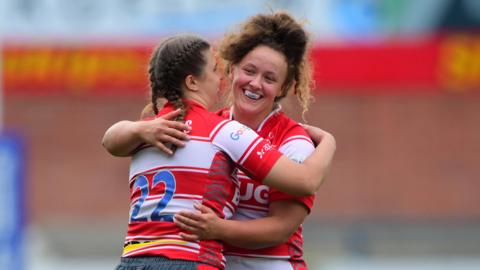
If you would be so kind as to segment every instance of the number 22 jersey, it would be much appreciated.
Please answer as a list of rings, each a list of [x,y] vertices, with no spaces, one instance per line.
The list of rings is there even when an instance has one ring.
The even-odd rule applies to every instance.
[[[130,209],[128,229],[122,257],[141,256],[163,256],[173,259],[191,260],[209,264],[219,268],[225,268],[225,259],[222,254],[223,248],[222,243],[215,241],[187,241],[178,236],[181,231],[173,222],[173,215],[180,211],[196,211],[193,204],[203,204],[209,206],[222,218],[228,219],[232,217],[239,200],[239,184],[235,176],[237,167],[251,175],[253,179],[263,180],[281,155],[270,143],[257,135],[254,131],[235,121],[227,120],[209,112],[199,104],[190,100],[184,100],[188,107],[184,122],[191,125],[190,140],[185,147],[179,148],[173,156],[169,156],[154,147],[146,147],[134,154],[131,161],[129,181],[130,187]],[[168,113],[174,109],[172,104],[167,103],[158,116]]]

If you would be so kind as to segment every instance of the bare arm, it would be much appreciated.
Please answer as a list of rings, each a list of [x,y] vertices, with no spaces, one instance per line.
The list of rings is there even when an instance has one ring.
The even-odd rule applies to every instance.
[[[303,164],[298,164],[291,161],[285,156],[280,157],[268,174],[264,180],[263,184],[273,187],[283,192],[293,195],[302,196],[314,194],[319,188],[328,174],[336,148],[336,143],[334,138],[331,134],[316,127],[311,127],[313,134],[312,138],[317,144],[317,146],[312,154],[305,160]]]
[[[157,147],[168,154],[172,154],[171,150],[164,143],[170,143],[180,147],[184,146],[183,140],[188,140],[188,136],[182,131],[187,130],[191,130],[189,126],[183,123],[176,121],[170,121],[180,114],[180,110],[176,110],[161,117],[156,118],[152,120],[142,121],[120,121],[111,126],[106,132],[102,140],[102,144],[109,153],[115,156],[130,156],[138,147],[144,143],[156,146]]]
[[[185,212],[181,212],[175,215],[175,223],[181,228],[190,232],[192,234],[182,233],[181,236],[188,240],[193,240],[210,239],[221,240],[237,247],[252,249],[256,249],[279,245],[287,241],[290,236],[294,233],[303,222],[308,213],[307,209],[301,203],[291,200],[284,200],[271,203],[268,216],[263,218],[242,221],[236,220],[227,220],[219,218],[211,209],[203,205],[198,206],[199,213]]]

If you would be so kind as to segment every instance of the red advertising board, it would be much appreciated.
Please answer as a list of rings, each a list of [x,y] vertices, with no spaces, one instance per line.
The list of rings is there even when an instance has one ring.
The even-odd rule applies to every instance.
[[[452,35],[439,38],[369,44],[355,44],[328,46],[318,44],[312,49],[311,58],[314,65],[314,74],[318,91],[345,91],[358,93],[375,92],[442,91],[473,91],[480,88],[480,37],[469,35]],[[81,46],[51,45],[21,46],[7,43],[3,50],[3,83],[7,94],[25,93],[46,94],[58,93],[75,94],[144,94],[148,89],[147,64],[153,45],[149,44],[135,46],[129,45],[100,45],[96,44]]]
[[[438,49],[440,43],[434,42],[420,42],[412,44],[393,43],[342,47],[317,47],[313,49],[312,60],[314,64],[315,76],[317,86],[320,90],[324,88],[329,89],[336,88],[351,91],[363,91],[377,89],[384,91],[397,91],[411,88],[434,89],[438,88],[438,83],[435,71],[439,64]]]
[[[44,94],[60,93],[83,94],[89,93],[102,94],[116,94],[141,92],[143,95],[148,88],[147,71],[147,66],[151,48],[147,46],[102,46],[94,45],[78,47],[72,47],[49,45],[27,47],[9,45],[4,50],[4,59],[3,70],[4,86],[8,95],[22,92]]]

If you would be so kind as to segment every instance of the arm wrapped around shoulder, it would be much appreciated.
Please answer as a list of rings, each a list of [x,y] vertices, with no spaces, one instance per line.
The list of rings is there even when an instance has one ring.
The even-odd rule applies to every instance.
[[[334,137],[329,133],[318,128],[315,128],[316,136],[313,140],[318,144],[313,153],[301,164],[294,163],[284,156],[278,160],[265,179],[263,183],[286,193],[299,196],[312,195],[317,191],[325,179],[330,169],[334,154],[336,150],[336,142]]]

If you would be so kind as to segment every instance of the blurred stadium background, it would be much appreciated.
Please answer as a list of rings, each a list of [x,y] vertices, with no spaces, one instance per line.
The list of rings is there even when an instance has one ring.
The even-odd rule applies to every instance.
[[[315,207],[305,224],[306,256],[311,269],[339,270],[356,269],[480,269],[480,0],[279,0],[275,1],[191,0],[78,0],[0,0],[1,91],[0,110],[2,135],[0,139],[0,269],[38,270],[73,269],[113,269],[118,261],[126,228],[128,203],[127,173],[129,160],[110,157],[101,147],[100,140],[107,127],[119,119],[136,119],[147,100],[148,88],[145,66],[152,48],[163,36],[180,32],[194,32],[215,41],[249,15],[274,9],[284,9],[304,20],[315,41],[311,57],[315,64],[316,100],[307,116],[309,122],[332,132],[337,137],[338,149],[331,176],[319,192]],[[285,107],[297,120],[301,114],[293,102],[287,99]]]

